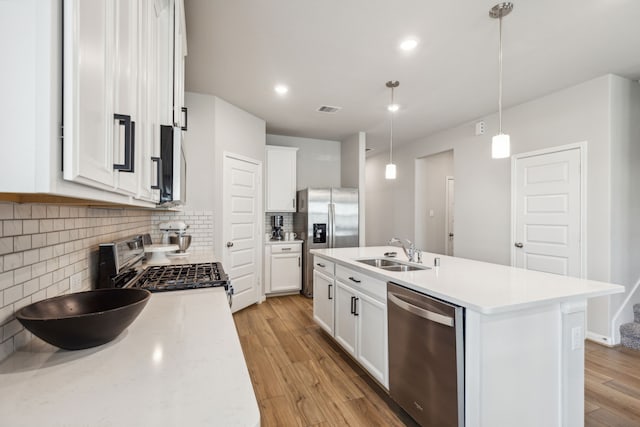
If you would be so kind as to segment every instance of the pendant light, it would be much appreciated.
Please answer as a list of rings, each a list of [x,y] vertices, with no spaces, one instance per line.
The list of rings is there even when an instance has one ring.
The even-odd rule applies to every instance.
[[[388,107],[388,109],[390,112],[390,153],[389,162],[386,166],[385,171],[385,179],[390,180],[396,179],[396,166],[393,162],[392,156],[393,146],[393,117],[395,112],[399,109],[398,105],[394,103],[394,89],[399,86],[399,81],[386,81],[386,86],[391,89],[391,102]]]
[[[503,70],[502,61],[502,18],[510,13],[513,9],[513,4],[509,2],[496,4],[489,12],[489,16],[492,18],[498,18],[499,22],[499,52],[498,56],[499,66],[499,94],[498,99],[499,129],[499,133],[492,138],[492,158],[497,159],[510,157],[510,138],[508,134],[503,134],[502,129],[502,68]]]

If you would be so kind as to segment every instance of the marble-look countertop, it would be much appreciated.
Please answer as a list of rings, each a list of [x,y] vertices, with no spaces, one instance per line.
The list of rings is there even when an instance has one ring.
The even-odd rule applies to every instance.
[[[260,413],[224,289],[223,288],[179,291],[153,294],[149,302],[138,318],[115,340],[102,346],[78,351],[61,350],[36,339],[0,363],[0,425],[17,426],[260,426]]]
[[[312,250],[311,253],[345,265],[382,280],[391,281],[415,290],[485,314],[491,314],[514,311],[560,302],[582,300],[587,298],[624,292],[623,286],[602,282],[528,270],[507,266],[424,252],[422,257],[424,265],[433,267],[431,269],[403,272],[390,272],[358,262],[358,259],[384,257],[384,252],[397,252],[397,259],[406,263],[407,259],[401,248],[389,246],[375,247],[337,248]],[[435,257],[440,258],[440,266],[433,268]]]

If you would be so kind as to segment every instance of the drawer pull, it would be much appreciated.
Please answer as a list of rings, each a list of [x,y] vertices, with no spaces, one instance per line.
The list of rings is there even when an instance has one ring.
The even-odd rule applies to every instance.
[[[349,281],[350,280],[356,283],[361,283],[361,280],[356,279],[353,277],[349,277]]]
[[[316,265],[322,268],[326,268],[326,265],[325,264],[317,263]]]
[[[289,247],[290,248],[283,248],[280,250],[285,251],[289,251],[293,249]]]

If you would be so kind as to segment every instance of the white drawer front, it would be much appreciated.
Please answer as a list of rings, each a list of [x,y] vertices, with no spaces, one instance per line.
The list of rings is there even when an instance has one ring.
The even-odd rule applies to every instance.
[[[323,273],[333,278],[335,274],[335,264],[332,262],[318,256],[314,254],[313,259],[313,267],[314,269]]]
[[[290,253],[301,252],[301,245],[299,244],[274,244],[271,249],[272,253],[272,254],[281,253]]]
[[[350,286],[379,299],[381,301],[386,301],[386,284],[385,282],[362,273],[339,264],[336,264],[335,271],[336,269],[336,278],[342,282]]]

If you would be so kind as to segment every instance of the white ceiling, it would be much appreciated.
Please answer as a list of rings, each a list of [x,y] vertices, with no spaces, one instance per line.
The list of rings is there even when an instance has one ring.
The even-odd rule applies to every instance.
[[[488,17],[488,12],[497,0],[468,0],[446,1],[416,0],[185,0],[188,41],[186,85],[188,91],[216,95],[265,120],[268,133],[324,139],[340,140],[359,131],[367,132],[367,146],[384,151],[389,139],[389,114],[386,109],[390,96],[385,81],[400,80],[395,99],[401,106],[394,123],[394,143],[404,143],[435,132],[497,112],[497,75],[498,21]],[[515,0],[513,11],[503,22],[504,74],[504,104],[505,108],[611,72],[635,80],[640,79],[640,0]],[[408,54],[397,49],[399,42],[407,36],[418,37],[420,43],[415,51]],[[342,111],[329,116],[315,111],[321,105],[341,106]],[[277,96],[273,89],[276,83],[288,84],[290,91],[285,97]]]

